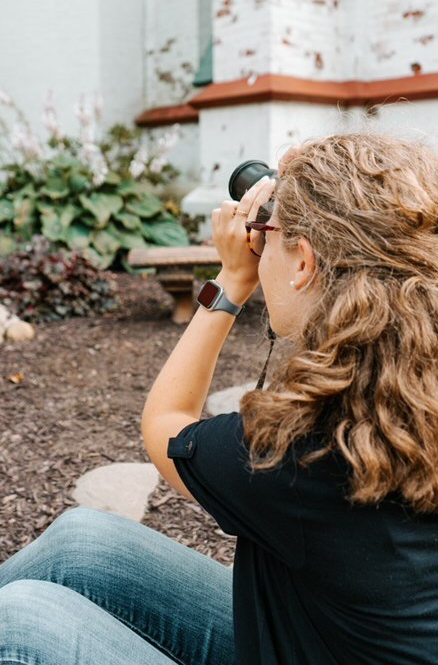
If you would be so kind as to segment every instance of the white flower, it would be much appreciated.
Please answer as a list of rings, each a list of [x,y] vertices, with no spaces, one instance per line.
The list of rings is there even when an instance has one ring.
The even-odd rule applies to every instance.
[[[144,163],[147,161],[148,157],[148,151],[145,145],[141,145],[135,155],[133,160]]]
[[[100,152],[98,148],[95,144],[91,143],[85,143],[83,146],[82,153],[82,157],[87,164],[90,164],[95,158],[96,153]]]
[[[98,121],[102,118],[104,102],[103,97],[100,93],[96,93],[95,95],[94,104],[94,109],[95,117]]]
[[[109,170],[105,159],[98,146],[92,143],[85,143],[81,153],[81,159],[85,165],[89,168],[93,175],[93,184],[96,186],[100,186],[104,182]]]
[[[12,100],[10,96],[7,93],[0,89],[0,103],[4,105],[9,107],[12,106]]]
[[[159,139],[158,144],[160,153],[166,153],[178,142],[180,125],[176,124],[172,126],[171,131],[167,132]]]
[[[143,173],[145,169],[145,165],[143,162],[133,159],[130,164],[129,169],[129,171],[133,178],[136,179]]]
[[[29,159],[42,158],[42,150],[35,136],[31,132],[29,128],[21,124],[16,123],[13,128],[11,139],[11,145],[14,150],[16,150],[22,154],[27,161]]]
[[[54,108],[53,92],[49,90],[47,97],[43,110],[42,120],[45,127],[48,131],[51,137],[57,140],[61,140],[62,136],[61,128],[59,124],[55,107]]]
[[[166,158],[162,156],[160,157],[154,157],[149,167],[149,168],[152,173],[156,173],[158,174],[162,172],[163,168],[168,162]]]
[[[83,141],[87,144],[94,144],[95,142],[96,135],[95,128],[94,124],[90,124],[88,125],[83,127],[82,136],[82,141]]]
[[[93,115],[89,107],[86,103],[84,95],[81,95],[79,101],[75,104],[74,109],[75,114],[79,121],[81,127],[85,127],[91,124],[93,120]]]
[[[144,171],[146,167],[146,163],[148,159],[148,152],[146,146],[142,145],[137,151],[132,160],[129,167],[129,171],[134,179],[138,178]]]
[[[97,187],[98,187],[104,183],[107,175],[108,173],[108,168],[105,162],[103,161],[99,169],[95,171],[95,172],[93,176],[93,184]]]

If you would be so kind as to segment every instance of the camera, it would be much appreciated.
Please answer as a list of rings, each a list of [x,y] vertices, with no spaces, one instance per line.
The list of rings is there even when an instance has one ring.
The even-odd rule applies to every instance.
[[[233,172],[230,178],[228,187],[231,198],[236,201],[240,201],[245,192],[249,189],[259,180],[265,176],[278,179],[278,171],[269,167],[265,162],[258,160],[247,160],[238,166]],[[274,200],[272,197],[269,201],[259,208],[256,220],[249,220],[263,223],[267,223],[271,216],[273,210]]]

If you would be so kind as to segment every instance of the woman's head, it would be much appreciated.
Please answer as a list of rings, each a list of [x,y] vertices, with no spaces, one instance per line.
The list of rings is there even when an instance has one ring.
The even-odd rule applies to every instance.
[[[326,453],[335,444],[352,466],[352,497],[360,501],[378,501],[391,491],[399,491],[419,510],[438,509],[438,158],[424,146],[389,137],[358,134],[335,136],[306,143],[282,161],[272,224],[280,226],[282,233],[267,233],[266,245],[258,269],[274,331],[296,340],[296,350],[287,364],[283,363],[268,391],[249,393],[241,400],[245,429],[251,444],[254,469],[277,465],[294,439],[312,429],[323,411],[330,414],[327,425],[334,436],[318,455],[312,455],[308,461]]]

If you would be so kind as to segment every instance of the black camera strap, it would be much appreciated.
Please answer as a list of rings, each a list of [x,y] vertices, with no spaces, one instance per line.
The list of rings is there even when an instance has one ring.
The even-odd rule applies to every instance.
[[[269,325],[268,330],[268,336],[270,340],[270,346],[267,358],[264,365],[262,372],[257,382],[256,389],[263,389],[265,379],[268,365],[269,361],[273,348],[276,337],[275,333]]]

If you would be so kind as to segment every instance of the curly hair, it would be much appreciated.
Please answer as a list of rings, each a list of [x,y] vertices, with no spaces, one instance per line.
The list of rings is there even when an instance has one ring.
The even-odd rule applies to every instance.
[[[316,256],[318,298],[303,324],[292,355],[278,367],[267,390],[246,392],[240,403],[252,470],[267,469],[278,466],[298,438],[314,431],[323,417],[325,436],[319,449],[308,452],[299,462],[304,467],[336,450],[341,453],[350,467],[349,500],[364,504],[377,503],[395,491],[418,513],[438,510],[438,158],[428,147],[405,140],[380,135],[350,134],[333,136],[304,143],[286,167],[278,186],[274,213],[282,230],[282,241],[287,249],[295,246],[299,237],[308,238]]]

